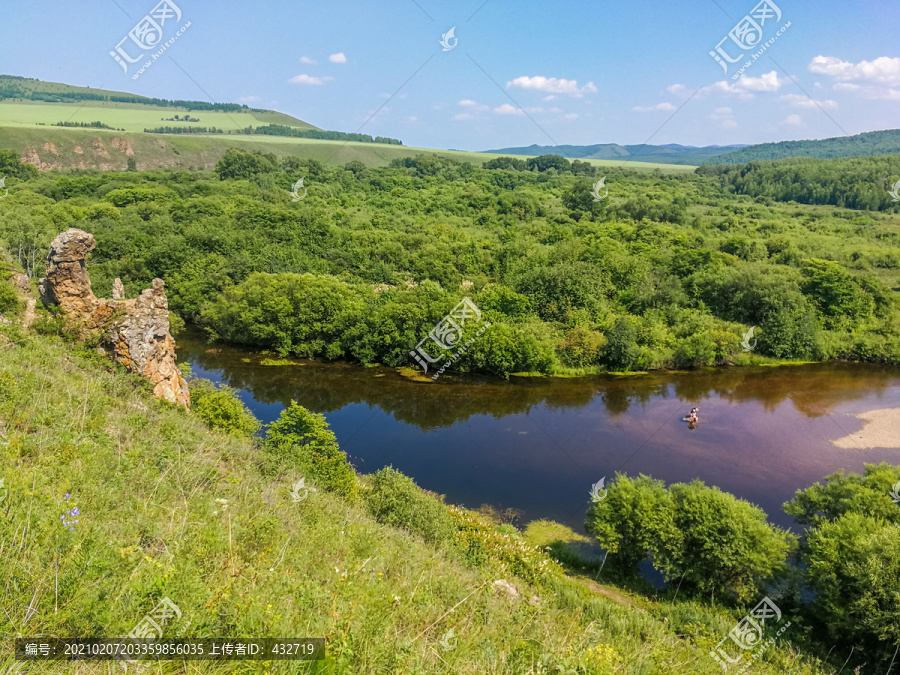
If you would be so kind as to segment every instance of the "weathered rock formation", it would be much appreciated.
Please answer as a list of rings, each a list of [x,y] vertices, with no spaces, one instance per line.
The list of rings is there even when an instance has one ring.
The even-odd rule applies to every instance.
[[[153,279],[152,289],[145,289],[137,299],[126,299],[121,281],[117,278],[113,286],[111,301],[94,296],[85,264],[85,256],[97,246],[93,236],[79,229],[71,228],[53,240],[48,258],[46,278],[40,280],[39,287],[43,303],[60,305],[69,321],[82,326],[84,330],[101,335],[101,341],[97,349],[149,380],[154,386],[154,396],[189,408],[190,400],[187,384],[176,367],[175,343],[169,332],[168,304],[162,279]]]

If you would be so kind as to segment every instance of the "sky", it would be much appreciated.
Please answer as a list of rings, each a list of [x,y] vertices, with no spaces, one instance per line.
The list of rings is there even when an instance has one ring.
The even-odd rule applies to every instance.
[[[411,146],[479,151],[513,146],[599,143],[721,145],[832,137],[900,127],[900,5],[897,0],[818,1],[768,0],[611,0],[539,2],[532,0],[359,0],[297,1],[173,0],[161,9],[156,0],[94,0],[78,2],[6,0],[0,8],[0,73],[163,98],[242,103],[281,111],[325,129],[394,137]],[[128,35],[148,15],[155,16],[163,40],[144,51]],[[174,37],[160,57],[134,80],[141,64]],[[125,71],[109,52],[140,59]],[[152,26],[143,39],[150,46],[158,36]]]

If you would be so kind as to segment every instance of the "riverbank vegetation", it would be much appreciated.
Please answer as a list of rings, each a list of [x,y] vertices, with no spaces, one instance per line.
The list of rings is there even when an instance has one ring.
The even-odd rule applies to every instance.
[[[194,380],[195,409],[192,413],[153,399],[148,382],[60,336],[24,334],[14,323],[0,326],[0,455],[5,489],[0,507],[0,606],[5,624],[0,644],[7,655],[14,637],[43,634],[83,637],[125,635],[165,596],[179,607],[181,619],[166,628],[165,637],[304,635],[327,638],[326,658],[322,662],[257,664],[274,673],[574,673],[578,675],[719,673],[721,667],[709,654],[756,602],[740,603],[722,578],[714,600],[688,579],[681,587],[658,591],[631,581],[632,591],[610,586],[617,566],[594,563],[579,571],[575,555],[552,557],[545,548],[531,545],[515,527],[476,512],[447,505],[389,467],[372,476],[359,476],[344,460],[324,419],[296,405],[289,407],[263,438],[252,434],[257,425],[230,392]],[[775,596],[793,627],[760,655],[754,673],[836,674],[848,653],[843,644],[832,653],[782,595]],[[241,663],[168,662],[164,672],[245,672]],[[81,665],[61,662],[42,672],[77,673]],[[536,531],[555,538],[554,527],[543,523]],[[4,656],[0,673],[20,667]],[[21,308],[10,308],[4,317],[14,319]],[[77,522],[59,518],[77,510]]]
[[[106,289],[119,276],[131,294],[158,277],[165,279],[172,309],[218,338],[288,355],[391,365],[415,365],[409,353],[420,341],[433,358],[441,351],[426,335],[467,295],[492,325],[454,364],[452,369],[505,375],[518,372],[563,374],[679,368],[767,359],[818,361],[843,359],[890,363],[900,362],[900,216],[887,197],[847,204],[872,211],[777,201],[802,198],[793,185],[815,180],[836,196],[846,189],[864,195],[883,188],[863,182],[865,176],[900,170],[896,158],[801,161],[705,171],[710,175],[652,174],[610,169],[595,201],[591,166],[548,157],[490,170],[429,155],[397,161],[389,168],[371,169],[358,162],[332,168],[313,161],[229,149],[214,172],[50,173],[22,182],[9,178],[10,194],[0,210],[0,237],[23,262],[65,227],[77,226],[93,233],[99,243],[90,270],[96,288]],[[289,191],[300,177],[305,178],[303,200],[294,203]],[[848,162],[860,168],[860,180],[845,181]],[[481,328],[469,320],[462,343]]]

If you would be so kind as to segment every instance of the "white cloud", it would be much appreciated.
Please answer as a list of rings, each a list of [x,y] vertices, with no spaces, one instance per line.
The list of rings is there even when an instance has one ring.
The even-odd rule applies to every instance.
[[[500,106],[494,109],[494,113],[502,115],[516,115],[520,116],[525,114],[524,111],[511,105],[507,103]]]
[[[414,123],[418,121],[418,118],[415,116],[410,116],[406,118],[405,117],[405,121],[412,123]]]
[[[551,95],[546,96],[542,99],[543,101],[548,102],[552,101],[556,99],[556,96],[551,94]]]
[[[680,84],[674,84],[666,88],[667,92],[675,96],[683,96],[687,89],[686,85]]]
[[[748,77],[745,75],[738,79],[737,85],[745,90],[756,91],[778,91],[783,85],[783,81],[778,78],[777,72],[773,70],[757,78]]]
[[[251,96],[240,97],[236,100],[240,103],[244,104],[248,104],[260,101],[260,97],[251,95]]]
[[[731,119],[727,119],[722,121],[720,126],[724,129],[730,129],[737,128],[739,125],[735,120]]]
[[[817,101],[807,96],[795,94],[789,94],[779,97],[794,107],[811,108],[817,108],[828,109],[838,107],[837,101],[831,100],[825,100]]]
[[[332,54],[329,57],[329,61],[333,63],[338,63],[340,64],[347,63],[347,58],[343,52]]]
[[[573,121],[579,117],[579,115],[575,113],[569,113],[563,116],[563,118],[568,121]]]
[[[729,115],[733,113],[732,108],[728,107],[719,107],[714,110],[715,115]]]
[[[321,85],[328,81],[335,79],[331,77],[323,77],[321,78],[304,74],[300,74],[290,79],[289,82],[293,84],[308,85]]]
[[[792,114],[785,118],[785,123],[792,125],[798,125],[802,124],[802,119],[800,115],[796,114]]]
[[[567,94],[577,96],[582,96],[586,93],[595,93],[599,90],[591,81],[579,89],[577,80],[571,80],[552,78],[548,78],[541,76],[530,77],[526,76],[522,76],[506,83],[507,88],[519,88],[530,90],[542,91],[551,94]]]
[[[554,107],[550,109],[551,114],[552,113],[562,113],[563,111],[562,109],[557,107]]]
[[[642,112],[665,111],[673,111],[677,109],[673,104],[666,102],[662,102],[652,106],[636,106],[632,108],[633,111]]]
[[[311,65],[316,65],[317,61],[311,58],[304,56],[300,57],[300,62],[304,64]]]
[[[773,70],[757,78],[743,76],[736,81],[733,85],[727,81],[718,81],[709,87],[709,90],[738,95],[743,99],[750,99],[754,97],[753,92],[770,92],[777,91],[784,85],[784,81],[779,79],[777,72]]]
[[[459,113],[455,115],[453,119],[458,121],[475,119],[473,115],[469,113]]]
[[[825,75],[842,82],[862,81],[892,86],[900,85],[900,57],[879,57],[871,61],[862,61],[858,63],[846,62],[834,57],[816,56],[808,66],[808,70],[813,73]]]

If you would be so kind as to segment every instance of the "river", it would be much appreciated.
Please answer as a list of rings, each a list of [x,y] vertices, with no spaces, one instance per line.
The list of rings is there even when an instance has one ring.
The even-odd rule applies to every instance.
[[[177,335],[179,361],[190,363],[195,375],[235,387],[246,404],[263,423],[273,422],[291,400],[326,416],[341,446],[359,472],[372,473],[389,464],[415,479],[421,487],[445,495],[448,502],[474,508],[484,504],[521,510],[520,525],[541,517],[556,520],[581,530],[592,484],[605,477],[610,482],[616,473],[646,474],[670,483],[698,479],[761,506],[774,524],[797,529],[781,507],[796,492],[839,470],[862,472],[864,462],[900,463],[900,437],[894,449],[837,448],[830,442],[859,430],[863,423],[853,415],[873,409],[900,407],[900,368],[842,363],[794,366],[703,369],[691,372],[664,372],[627,377],[541,378],[501,378],[445,375],[435,382],[413,383],[386,366],[371,368],[297,360],[298,365],[262,366],[265,356],[228,346],[207,344],[196,329]],[[700,406],[700,423],[692,431],[683,420],[693,406]]]

